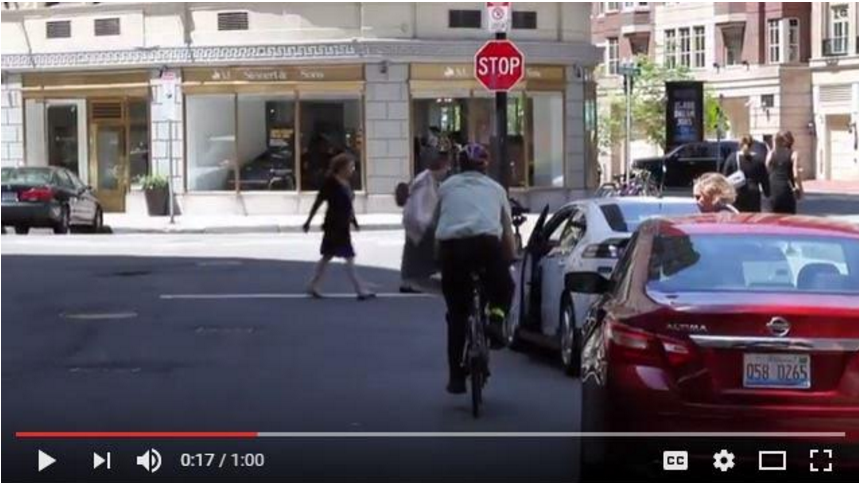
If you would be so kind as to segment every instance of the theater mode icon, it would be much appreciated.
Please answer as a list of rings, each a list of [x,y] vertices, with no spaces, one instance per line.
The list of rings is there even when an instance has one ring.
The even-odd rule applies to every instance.
[[[663,451],[663,470],[668,471],[686,471],[689,467],[689,459],[687,451]]]

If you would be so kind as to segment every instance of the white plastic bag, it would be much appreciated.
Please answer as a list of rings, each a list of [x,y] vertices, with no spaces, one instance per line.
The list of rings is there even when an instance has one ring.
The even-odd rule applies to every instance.
[[[419,244],[427,230],[432,224],[435,210],[439,199],[436,183],[431,171],[425,170],[417,176],[410,186],[410,194],[403,211],[403,223],[408,238],[415,244]]]

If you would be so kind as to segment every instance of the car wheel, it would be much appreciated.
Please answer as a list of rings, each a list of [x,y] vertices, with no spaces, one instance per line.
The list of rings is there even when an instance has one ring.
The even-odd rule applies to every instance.
[[[69,231],[69,211],[68,207],[64,206],[62,208],[62,212],[60,221],[54,226],[53,230],[55,234],[67,234]]]
[[[580,344],[575,322],[575,315],[572,302],[566,294],[562,300],[560,314],[560,352],[562,365],[565,373],[573,377],[579,377],[581,365],[578,348]]]
[[[15,233],[19,235],[25,235],[29,233],[30,227],[28,226],[15,226],[14,229]]]
[[[103,213],[101,208],[97,206],[90,232],[95,233],[101,233],[103,229]]]

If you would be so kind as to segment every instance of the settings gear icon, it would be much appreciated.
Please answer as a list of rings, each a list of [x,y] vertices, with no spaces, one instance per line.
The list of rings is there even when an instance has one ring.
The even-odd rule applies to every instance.
[[[735,456],[734,454],[724,449],[719,452],[714,454],[713,457],[714,461],[713,466],[723,472],[726,472],[731,469],[734,468],[735,464],[734,462]]]

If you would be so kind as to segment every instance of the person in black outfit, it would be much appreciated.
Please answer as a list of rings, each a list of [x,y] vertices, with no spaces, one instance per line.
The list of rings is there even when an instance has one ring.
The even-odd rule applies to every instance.
[[[733,206],[740,212],[749,212],[758,213],[762,211],[761,195],[762,191],[765,197],[770,197],[770,190],[769,175],[764,160],[757,158],[752,151],[753,140],[751,136],[747,135],[742,138],[740,150],[725,163],[723,170],[724,176],[730,176],[740,168],[745,176],[745,185],[735,187],[737,196]]]
[[[797,200],[802,194],[802,186],[799,168],[799,161],[796,153],[792,149],[794,140],[792,134],[788,131],[778,133],[775,138],[775,149],[769,153],[766,164],[769,172],[770,186],[772,195],[770,199],[772,213],[796,214],[797,208]]]
[[[309,231],[311,221],[323,202],[328,203],[323,226],[323,238],[320,250],[322,257],[318,263],[307,289],[308,294],[315,298],[322,298],[318,288],[328,265],[333,258],[337,257],[346,259],[347,273],[354,286],[359,300],[364,300],[374,297],[375,294],[366,289],[357,275],[354,264],[355,252],[351,242],[350,225],[359,230],[352,203],[354,195],[350,187],[350,180],[355,170],[355,161],[350,153],[341,153],[331,160],[329,172],[325,179],[303,227],[305,234]]]

